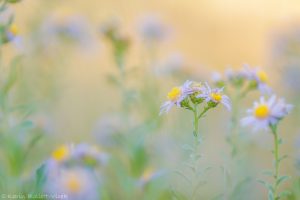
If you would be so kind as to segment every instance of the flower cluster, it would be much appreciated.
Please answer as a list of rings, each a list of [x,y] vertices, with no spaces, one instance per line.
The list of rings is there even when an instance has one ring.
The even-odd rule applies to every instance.
[[[98,199],[97,188],[97,179],[94,175],[93,167],[99,166],[104,164],[107,162],[108,156],[107,154],[101,152],[97,147],[88,145],[83,143],[75,146],[73,145],[63,145],[59,147],[53,151],[51,157],[46,164],[46,168],[45,172],[46,180],[44,190],[49,193],[60,193],[68,195],[68,198],[73,199],[80,199],[84,198],[93,199]]]
[[[267,84],[269,80],[268,76],[266,72],[259,68],[251,68],[250,66],[246,65],[245,64],[243,72],[242,73],[246,79],[250,81],[254,88],[257,88],[263,94],[269,94],[271,93],[271,89],[270,88]]]
[[[191,110],[193,109],[189,102],[191,102],[195,105],[197,105],[203,102],[207,102],[207,107],[211,108],[212,107],[216,107],[219,103],[223,104],[229,111],[231,108],[231,106],[229,98],[225,95],[223,93],[223,88],[216,88],[212,89],[206,82],[204,85],[199,82],[195,82],[187,80],[182,86],[173,87],[169,93],[167,95],[168,100],[161,106],[160,113],[161,114],[169,112],[171,108],[175,105],[175,106],[180,107]]]
[[[94,166],[101,165],[105,164],[107,162],[108,156],[107,154],[102,152],[95,146],[91,146],[87,144],[83,143],[75,146],[73,145],[63,145],[59,147],[52,152],[52,155],[49,161],[49,163],[53,163],[55,165],[72,165],[76,164],[94,167]]]
[[[271,89],[268,85],[269,79],[267,74],[265,71],[258,67],[254,68],[249,66],[250,65],[244,65],[244,66],[241,70],[237,70],[227,69],[225,73],[225,77],[223,78],[221,74],[217,73],[214,73],[212,78],[214,83],[219,86],[223,86],[227,82],[235,87],[241,88],[242,87],[246,85],[248,91],[249,90],[257,89],[263,94],[269,94],[271,93]]]

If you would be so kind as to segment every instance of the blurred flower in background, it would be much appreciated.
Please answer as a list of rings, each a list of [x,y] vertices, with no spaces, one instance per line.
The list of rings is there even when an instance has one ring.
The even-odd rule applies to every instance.
[[[278,30],[273,39],[271,55],[271,63],[274,68],[277,69],[282,76],[283,82],[287,87],[293,91],[291,94],[294,95],[300,95],[299,91],[300,87],[299,76],[300,78],[300,29],[299,25],[297,25],[284,30]]]
[[[86,169],[82,168],[64,168],[59,170],[55,176],[49,176],[45,186],[45,190],[46,194],[53,195],[55,194],[60,195],[66,195],[68,199],[80,200],[85,199],[94,200],[99,199],[98,189],[97,182],[92,172]]]
[[[77,44],[78,48],[82,48],[86,50],[91,49],[95,46],[96,39],[93,34],[89,23],[85,17],[78,15],[73,15],[66,17],[62,17],[53,15],[55,16],[50,16],[45,19],[40,26],[38,33],[37,39],[41,40],[41,44],[46,48],[54,48],[60,46],[62,46],[62,42],[69,42],[72,44]]]
[[[170,30],[166,25],[162,23],[161,19],[154,15],[150,15],[143,17],[139,23],[139,32],[142,39],[148,44],[161,42],[167,38],[170,34]]]

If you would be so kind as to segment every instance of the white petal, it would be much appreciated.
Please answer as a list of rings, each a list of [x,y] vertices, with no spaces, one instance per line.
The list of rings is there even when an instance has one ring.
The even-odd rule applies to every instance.
[[[252,116],[247,116],[249,117],[244,117],[241,121],[241,125],[243,126],[247,126],[253,123],[255,123],[255,118]]]

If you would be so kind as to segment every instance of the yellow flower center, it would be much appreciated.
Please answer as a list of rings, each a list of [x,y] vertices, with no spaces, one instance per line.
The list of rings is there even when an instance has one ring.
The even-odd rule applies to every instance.
[[[178,99],[180,97],[181,93],[181,89],[179,87],[176,87],[172,88],[172,90],[167,94],[167,98],[172,101],[174,101]]]
[[[68,179],[66,183],[66,186],[70,192],[75,193],[79,192],[81,190],[82,186],[80,181],[76,175],[71,175],[73,176],[68,177]]]
[[[65,159],[67,156],[68,158],[69,152],[69,151],[68,147],[64,145],[65,146],[62,146],[58,148],[52,153],[52,157],[57,161],[61,161]]]
[[[9,32],[14,36],[16,36],[19,32],[18,28],[15,24],[11,24],[9,28]]]
[[[218,93],[211,93],[211,97],[214,101],[219,102],[222,100],[222,95]]]
[[[266,73],[263,71],[259,71],[257,74],[258,77],[261,82],[266,83],[268,81],[268,77]]]
[[[269,114],[269,109],[267,105],[261,104],[263,105],[260,105],[255,109],[254,114],[256,118],[263,119],[267,118]]]

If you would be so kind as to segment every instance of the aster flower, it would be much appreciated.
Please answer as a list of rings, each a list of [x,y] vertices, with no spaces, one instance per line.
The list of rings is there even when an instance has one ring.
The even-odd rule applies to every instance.
[[[276,99],[276,95],[274,95],[266,101],[264,97],[260,98],[259,102],[255,102],[253,108],[247,111],[249,115],[241,120],[242,125],[246,126],[247,125],[253,125],[255,130],[264,129],[268,129],[270,125],[275,125],[290,112],[293,106],[285,103],[284,99]]]
[[[211,89],[209,85],[206,83],[205,82],[205,87],[202,88],[202,93],[197,96],[197,98],[203,98],[206,102],[215,104],[216,105],[220,103],[224,105],[228,110],[231,110],[231,105],[229,97],[223,94],[223,88],[217,88]]]
[[[85,169],[93,169],[98,166],[104,165],[107,163],[109,156],[105,153],[100,151],[96,146],[92,146],[87,144],[81,144],[77,145],[62,145],[53,151],[51,158],[46,161],[45,166],[45,173],[48,179],[57,179],[57,177],[61,176],[61,171],[67,168],[74,167],[85,167]]]
[[[255,102],[253,109],[248,110],[249,115],[241,120],[242,125],[252,125],[254,128],[254,130],[264,129],[265,130],[270,129],[272,133],[274,140],[274,147],[272,151],[274,156],[274,169],[272,173],[273,180],[273,184],[266,183],[265,181],[260,181],[268,190],[268,194],[274,199],[280,199],[281,195],[278,191],[278,187],[281,183],[287,179],[287,176],[279,176],[279,163],[283,160],[284,156],[280,156],[279,150],[279,146],[281,142],[281,140],[277,131],[277,126],[279,121],[285,117],[292,109],[292,105],[286,104],[283,99],[277,99],[275,95],[274,95],[266,101],[262,96],[259,102]]]
[[[90,31],[89,25],[85,18],[81,16],[59,17],[61,16],[52,16],[46,19],[41,25],[38,31],[38,36],[41,41],[41,44],[46,47],[55,47],[60,45],[62,41],[72,42],[79,45],[80,47],[87,48],[93,47],[93,36]]]
[[[222,75],[218,72],[213,72],[211,78],[214,83],[216,83],[222,81]]]
[[[86,199],[95,200],[99,198],[98,196],[97,189],[97,183],[94,175],[89,171],[83,168],[74,168],[66,169],[68,168],[64,168],[59,171],[59,173],[55,176],[48,177],[47,181],[45,185],[45,192],[51,194],[66,194],[68,197],[68,199],[77,200]]]
[[[268,78],[268,74],[267,76],[266,72],[259,68],[251,68],[247,65],[245,65],[243,70],[242,73],[248,80],[253,81],[254,81],[255,85],[261,92],[261,93],[266,94],[270,94],[271,90],[271,88],[267,85],[269,79]]]
[[[71,153],[73,149],[73,145],[64,145],[66,144],[58,146],[56,149],[55,148],[51,154],[51,157],[47,160],[45,164],[47,173],[46,171],[48,177],[57,176],[58,173],[62,165],[63,166],[71,157]]]
[[[93,167],[97,165],[101,165],[106,163],[109,156],[105,153],[100,151],[100,149],[96,146],[89,145],[84,143],[76,145],[63,145],[54,150],[52,154],[51,158],[49,162],[49,166],[53,166],[54,167],[59,165],[63,165],[67,163],[80,164]]]
[[[164,113],[168,113],[173,106],[176,105],[177,107],[181,107],[181,105],[182,101],[186,99],[188,96],[188,95],[193,93],[193,89],[190,88],[193,82],[188,80],[181,86],[177,87],[173,87],[169,93],[167,95],[168,101],[167,101],[161,106],[160,111],[160,115]]]
[[[144,18],[143,18],[139,25],[139,30],[141,35],[145,41],[150,42],[156,42],[165,39],[168,34],[169,31],[168,30],[158,18],[154,16],[148,16]]]
[[[0,34],[2,43],[5,43],[13,41],[17,38],[19,32],[18,28],[16,24],[11,24],[7,25],[0,25],[1,29],[0,27]]]
[[[18,35],[19,31],[19,30],[16,24],[11,24],[8,28],[7,33],[7,37],[11,40],[12,40]]]

